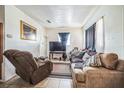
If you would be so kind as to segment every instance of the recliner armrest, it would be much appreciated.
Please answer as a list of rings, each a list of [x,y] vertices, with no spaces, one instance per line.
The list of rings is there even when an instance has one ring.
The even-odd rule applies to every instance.
[[[47,61],[49,62],[44,62],[44,64],[40,66],[38,67],[40,68],[36,68],[38,69],[34,71],[31,77],[31,80],[33,84],[35,84],[40,81],[44,79],[45,77],[49,76],[49,75],[51,72],[53,67],[51,63],[52,62]]]

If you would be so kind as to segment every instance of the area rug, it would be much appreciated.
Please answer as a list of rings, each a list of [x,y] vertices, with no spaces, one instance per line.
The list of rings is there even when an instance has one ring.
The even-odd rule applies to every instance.
[[[51,74],[51,76],[59,77],[63,77],[61,78],[66,77],[71,77],[71,75],[70,64],[65,63],[67,64],[62,63],[64,64],[60,63],[53,63],[53,70]]]

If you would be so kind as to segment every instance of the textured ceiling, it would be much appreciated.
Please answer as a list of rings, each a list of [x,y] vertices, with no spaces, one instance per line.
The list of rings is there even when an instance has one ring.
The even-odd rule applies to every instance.
[[[88,15],[95,7],[96,6],[90,5],[21,5],[19,6],[15,6],[18,8],[26,14],[28,15],[39,22],[44,26],[48,28],[54,28],[59,27],[57,28],[73,27],[80,27],[82,26],[84,21]],[[52,23],[48,23],[47,21],[48,20]]]

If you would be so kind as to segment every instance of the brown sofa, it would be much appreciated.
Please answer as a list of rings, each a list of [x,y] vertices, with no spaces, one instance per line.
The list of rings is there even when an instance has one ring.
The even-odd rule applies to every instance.
[[[30,84],[35,84],[39,82],[47,77],[48,77],[51,72],[53,68],[53,64],[49,61],[41,62],[40,60],[36,61],[30,52],[25,51],[21,51],[13,49],[8,49],[10,50],[6,50],[4,53],[4,54],[9,61],[14,65],[16,69],[16,73],[23,79],[26,81],[32,83]]]
[[[102,64],[102,66],[100,67],[95,67],[87,66],[82,69],[75,68],[75,63],[73,63],[72,62],[71,67],[73,82],[73,86],[79,88],[83,87],[86,88],[112,88],[117,87],[115,88],[120,88],[124,87],[124,60],[119,60],[117,54],[111,53],[103,53],[105,54],[100,54],[100,60]]]

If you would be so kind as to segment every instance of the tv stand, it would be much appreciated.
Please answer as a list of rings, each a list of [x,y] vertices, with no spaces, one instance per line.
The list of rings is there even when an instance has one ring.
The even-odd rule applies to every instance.
[[[54,54],[59,54],[64,55],[62,54],[66,52],[64,51],[50,51],[49,54],[49,59],[53,59]]]

